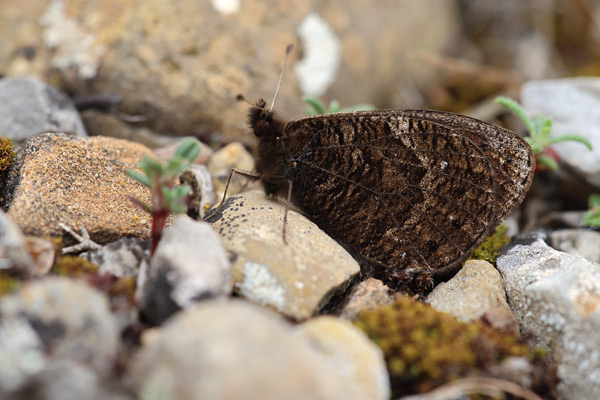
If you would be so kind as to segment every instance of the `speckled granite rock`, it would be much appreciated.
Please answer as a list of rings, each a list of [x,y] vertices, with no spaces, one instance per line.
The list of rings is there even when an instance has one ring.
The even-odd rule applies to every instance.
[[[283,221],[285,206],[268,199],[262,192],[252,191],[228,199],[222,210],[209,220],[221,236],[226,249],[232,253],[234,289],[237,294],[259,304],[269,306],[290,317],[299,320],[309,318],[322,308],[336,293],[345,289],[359,272],[360,268],[356,261],[337,243],[306,218],[293,211],[289,210],[286,231],[287,244],[283,243],[282,235]]]
[[[206,399],[219,400],[253,399],[268,400],[296,400],[365,399],[370,398],[357,386],[352,385],[311,346],[304,340],[293,332],[292,327],[285,319],[273,312],[240,300],[207,301],[179,313],[171,319],[159,330],[158,335],[149,345],[143,346],[129,368],[131,377],[140,395],[146,393],[161,393],[167,398],[182,400]]]
[[[448,313],[465,322],[477,320],[490,310],[499,307],[503,307],[509,315],[513,314],[508,306],[501,276],[490,262],[479,260],[469,260],[453,278],[436,286],[427,298],[427,302],[434,308],[439,311]]]
[[[135,143],[105,137],[75,138],[60,134],[45,134],[31,139],[17,154],[15,161],[9,172],[9,177],[0,196],[5,199],[4,207],[8,207],[7,216],[17,224],[26,235],[41,236],[63,236],[64,232],[57,224],[61,222],[71,227],[85,226],[95,242],[104,243],[126,236],[150,238],[150,215],[130,202],[127,196],[132,196],[150,203],[149,189],[138,183],[125,174],[124,169],[135,167],[141,155],[151,153],[146,147]],[[65,240],[73,241],[71,237],[65,236]]]
[[[538,239],[528,243],[517,244],[504,251],[497,259],[497,267],[503,277],[509,304],[515,313],[521,325],[521,330],[533,335],[536,345],[542,346],[548,350],[550,356],[558,367],[558,374],[561,379],[558,389],[565,399],[593,399],[600,398],[600,304],[600,265],[570,254],[557,251],[548,246],[542,240]]]

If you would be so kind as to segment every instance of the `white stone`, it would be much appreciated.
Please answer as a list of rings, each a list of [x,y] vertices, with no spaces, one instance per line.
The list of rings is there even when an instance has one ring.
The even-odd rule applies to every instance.
[[[304,53],[304,58],[294,65],[294,70],[301,89],[304,94],[309,96],[316,97],[323,95],[335,79],[340,66],[341,56],[341,47],[340,40],[336,34],[326,21],[319,16],[315,11],[306,16],[298,27],[297,32],[303,45]]]

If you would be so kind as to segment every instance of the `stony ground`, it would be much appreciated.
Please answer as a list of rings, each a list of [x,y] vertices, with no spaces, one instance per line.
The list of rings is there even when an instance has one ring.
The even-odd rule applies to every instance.
[[[178,2],[172,5],[153,0],[128,4],[113,1],[70,4],[55,0],[48,2],[25,1],[28,7],[0,1],[0,137],[10,139],[16,153],[12,159],[6,142],[0,143],[0,393],[2,399],[321,399],[458,398],[491,389],[525,399],[592,399],[600,397],[600,233],[582,223],[588,195],[599,190],[600,124],[600,81],[593,77],[527,81],[562,74],[551,61],[535,63],[539,68],[514,67],[519,79],[485,67],[472,74],[518,96],[528,113],[553,117],[552,137],[575,132],[591,140],[593,151],[571,141],[553,146],[560,165],[559,171],[536,172],[533,185],[519,212],[507,220],[508,236],[496,235],[486,244],[497,250],[510,241],[495,257],[467,261],[461,271],[419,300],[395,292],[378,280],[363,276],[358,260],[293,207],[287,212],[286,242],[281,235],[287,202],[266,197],[257,183],[234,176],[224,206],[203,222],[208,207],[221,199],[230,168],[254,169],[253,145],[245,122],[248,104],[235,102],[235,94],[271,97],[286,44],[297,43],[276,106],[284,117],[302,115],[299,93],[370,102],[382,107],[405,105],[425,107],[419,92],[443,105],[454,90],[441,87],[442,76],[432,69],[398,60],[417,49],[430,55],[450,52],[463,37],[457,27],[478,15],[493,39],[495,25],[515,18],[510,6],[492,11],[487,6],[442,0],[366,5],[350,2]],[[187,215],[172,215],[155,253],[149,256],[152,216],[131,202],[130,197],[150,202],[151,192],[124,173],[146,155],[169,161],[184,135],[202,139],[202,151],[181,179],[196,190]],[[570,9],[561,14],[566,25],[584,27]],[[464,75],[473,67],[441,60]],[[491,114],[485,106],[470,110],[478,116]],[[83,245],[69,255],[63,252],[83,239]],[[491,64],[500,53],[480,53]],[[538,65],[556,67],[552,74]]]

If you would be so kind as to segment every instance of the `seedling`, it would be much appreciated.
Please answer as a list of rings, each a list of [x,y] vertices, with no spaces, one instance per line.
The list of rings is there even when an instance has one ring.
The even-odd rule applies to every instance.
[[[376,106],[366,103],[360,103],[350,107],[344,108],[340,108],[339,102],[336,100],[331,101],[328,109],[324,106],[322,102],[312,97],[304,96],[302,100],[309,105],[306,109],[307,115],[317,115],[331,113],[357,111],[374,110]]]
[[[498,103],[508,108],[520,118],[528,129],[529,135],[525,139],[531,147],[536,157],[536,171],[550,170],[555,171],[558,169],[558,155],[550,146],[556,143],[566,141],[574,141],[579,142],[586,146],[589,150],[592,150],[592,143],[586,138],[576,134],[567,134],[552,138],[550,138],[552,123],[552,119],[536,116],[532,120],[520,104],[513,100],[503,96],[499,96],[494,100]]]
[[[160,239],[168,217],[170,213],[182,213],[186,211],[188,195],[191,191],[190,187],[186,185],[172,186],[174,179],[182,173],[196,158],[200,151],[200,144],[196,139],[190,138],[185,140],[178,146],[172,159],[164,165],[152,157],[143,156],[138,166],[144,173],[129,168],[125,172],[131,177],[151,189],[152,206],[148,205],[138,199],[130,197],[131,201],[145,210],[152,215],[152,231],[151,236],[152,240],[150,253],[153,254]]]

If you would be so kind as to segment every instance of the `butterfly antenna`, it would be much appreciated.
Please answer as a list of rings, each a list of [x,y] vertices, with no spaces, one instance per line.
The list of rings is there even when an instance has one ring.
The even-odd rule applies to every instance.
[[[293,44],[289,44],[286,49],[286,52],[284,60],[283,65],[279,79],[276,89],[269,112],[271,112],[273,109],[275,102],[277,96],[281,85],[284,74],[289,56],[293,49]]]

